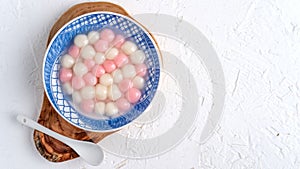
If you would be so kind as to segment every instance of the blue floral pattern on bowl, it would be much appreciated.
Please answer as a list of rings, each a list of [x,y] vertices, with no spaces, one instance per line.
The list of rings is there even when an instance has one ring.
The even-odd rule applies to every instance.
[[[85,130],[98,132],[102,132],[115,130],[129,123],[138,117],[148,106],[151,102],[157,89],[160,75],[159,52],[157,47],[150,35],[143,27],[133,20],[125,16],[109,12],[94,12],[80,16],[67,23],[64,27],[59,30],[50,43],[46,52],[43,65],[43,80],[46,93],[52,105],[59,114],[66,120],[75,126]],[[59,78],[60,62],[60,57],[73,42],[74,37],[79,34],[85,34],[93,30],[99,30],[105,27],[109,27],[122,32],[127,38],[136,43],[139,49],[143,50],[146,56],[145,64],[148,66],[145,87],[142,92],[142,96],[138,103],[128,112],[120,116],[107,119],[94,119],[81,114],[72,106],[70,99],[63,94]]]

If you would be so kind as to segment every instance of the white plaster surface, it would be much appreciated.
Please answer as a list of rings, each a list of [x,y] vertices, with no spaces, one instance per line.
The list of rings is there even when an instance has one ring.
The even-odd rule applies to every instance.
[[[197,130],[172,150],[162,155],[149,159],[136,160],[123,158],[107,153],[104,162],[100,166],[92,167],[78,159],[64,163],[54,164],[43,159],[35,149],[32,139],[32,130],[17,123],[15,119],[16,114],[21,113],[33,119],[37,119],[41,106],[43,90],[41,74],[42,56],[44,55],[46,42],[49,31],[56,19],[69,7],[83,1],[71,0],[60,1],[56,0],[29,0],[25,1],[17,0],[0,0],[0,58],[0,104],[0,131],[1,135],[0,146],[0,168],[7,169],[19,169],[23,168],[38,169],[80,169],[105,168],[130,169],[134,168],[159,169],[231,169],[253,168],[270,169],[281,169],[300,168],[300,4],[300,0],[163,0],[118,0],[112,1],[122,6],[133,15],[143,13],[159,13],[172,15],[190,22],[200,30],[208,39],[215,49],[223,66],[226,83],[226,98],[223,116],[214,135],[204,144],[199,144],[199,134]]]

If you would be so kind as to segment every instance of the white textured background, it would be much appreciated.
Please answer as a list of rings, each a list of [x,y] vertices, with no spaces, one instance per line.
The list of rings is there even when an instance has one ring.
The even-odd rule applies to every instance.
[[[112,1],[121,5],[131,14],[136,14],[148,12],[169,14],[185,20],[196,26],[209,40],[217,52],[223,67],[225,75],[227,95],[222,120],[218,126],[217,131],[209,141],[203,145],[199,144],[196,139],[187,139],[167,154],[149,160],[132,160],[120,158],[110,154],[106,156],[104,163],[98,167],[91,167],[78,160],[60,164],[49,163],[38,155],[32,141],[32,130],[23,127],[14,120],[16,113],[22,113],[36,120],[40,109],[43,89],[41,79],[41,64],[48,32],[55,21],[68,7],[83,1],[69,0],[65,1],[53,0],[29,0],[25,1],[17,0],[0,0],[0,16],[1,20],[0,29],[0,76],[1,106],[0,131],[1,135],[0,148],[0,168],[10,169],[37,168],[75,169],[100,168],[120,168],[124,169],[139,168],[155,169],[160,168],[184,169],[199,168],[209,169],[220,168],[224,169],[231,168],[237,169],[246,168],[278,169],[285,168],[300,168],[300,4],[299,0],[196,0],[140,0]]]

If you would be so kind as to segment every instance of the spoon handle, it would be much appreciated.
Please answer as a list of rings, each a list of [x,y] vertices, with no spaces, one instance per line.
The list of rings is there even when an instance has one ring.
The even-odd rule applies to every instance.
[[[22,124],[23,124],[28,127],[35,129],[48,135],[66,144],[68,144],[71,139],[55,132],[45,127],[30,119],[22,115],[18,115],[17,118],[18,121]]]

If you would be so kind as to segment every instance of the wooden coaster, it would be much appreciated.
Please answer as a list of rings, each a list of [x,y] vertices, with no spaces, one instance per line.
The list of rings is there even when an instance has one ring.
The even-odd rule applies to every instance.
[[[79,140],[89,141],[97,143],[104,138],[109,135],[114,132],[106,133],[99,133],[86,131],[78,128],[70,124],[61,117],[55,110],[50,103],[45,93],[44,94],[43,103],[38,122],[44,126],[56,132],[71,138]],[[35,145],[38,150],[43,157],[52,162],[61,162],[69,160],[78,157],[78,155],[71,148],[57,140],[45,134],[35,130],[33,136]],[[130,17],[126,11],[121,7],[117,5],[111,3],[105,2],[92,2],[86,3],[78,4],[72,7],[65,12],[57,21],[53,26],[50,32],[48,39],[47,46],[57,31],[65,24],[69,21],[83,14],[98,11],[108,11],[117,13],[128,16]]]

